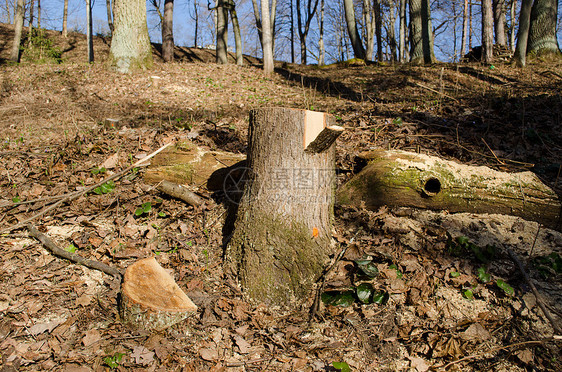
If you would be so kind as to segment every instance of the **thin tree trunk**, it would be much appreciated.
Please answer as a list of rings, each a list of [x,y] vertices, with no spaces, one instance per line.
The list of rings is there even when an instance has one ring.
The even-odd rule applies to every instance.
[[[10,56],[10,60],[15,63],[19,63],[20,52],[20,48],[22,33],[24,18],[24,0],[17,0],[15,13],[14,18],[14,26],[15,24],[14,33],[14,37],[11,51]]]
[[[354,52],[355,58],[364,59],[366,58],[366,54],[358,31],[356,22],[354,5],[352,0],[344,0],[344,6],[346,22],[349,36]]]
[[[493,19],[492,0],[482,0],[481,5],[482,3],[482,61],[486,64],[491,64],[493,60]]]
[[[87,23],[87,53],[88,63],[93,63],[94,61],[93,37],[92,16],[92,12],[91,1],[93,0],[86,0]]]
[[[316,12],[319,1],[318,0],[314,0],[314,4],[312,4],[312,0],[308,0],[308,3],[306,9],[306,17],[304,20],[304,28],[303,25],[302,12],[301,7],[300,0],[296,0],[297,14],[297,19],[298,29],[301,51],[301,64],[306,65],[307,63],[307,55],[306,40],[310,27],[311,22]]]
[[[515,26],[516,10],[517,0],[511,0],[510,7],[510,19],[509,36],[510,48],[513,53],[515,50],[515,37],[516,35],[515,30]]]
[[[464,0],[463,13],[462,39],[461,46],[460,58],[462,59],[467,52],[467,36],[469,31],[468,28],[468,16],[469,2],[468,0]]]
[[[381,0],[374,0],[374,10],[375,28],[375,32],[377,44],[377,59],[379,62],[384,60],[383,54],[382,35],[382,23],[381,4]]]
[[[320,18],[319,23],[319,54],[318,65],[322,67],[325,63],[325,57],[324,36],[324,18],[325,4],[325,0],[321,0]]]
[[[290,9],[291,27],[290,31],[291,45],[291,63],[295,63],[295,43],[294,22],[294,11],[293,0],[290,0]]]
[[[395,5],[394,0],[388,0],[390,10],[389,19],[389,23],[390,23],[388,28],[387,33],[388,44],[390,48],[390,60],[395,63],[397,59],[396,56],[397,49],[395,33],[395,25],[396,21],[395,12]]]
[[[272,24],[270,16],[269,0],[261,0],[261,9],[262,41],[263,63],[264,74],[267,76],[272,74],[274,70],[273,51],[273,40]]]
[[[40,29],[41,29],[41,0],[37,0],[37,28]]]
[[[33,0],[30,2],[29,11],[29,18],[28,31],[30,35],[32,32],[34,20],[34,16],[35,0]]]
[[[68,0],[64,0],[63,11],[63,19],[62,32],[62,36],[66,38],[68,35],[67,23],[68,19]]]
[[[164,7],[163,21],[161,31],[162,29],[162,55],[164,62],[172,62],[174,59],[174,48],[173,25],[173,16],[174,0],[165,0]]]
[[[194,0],[194,18],[195,22],[194,39],[194,47],[197,48],[198,46],[198,29],[199,23],[198,25],[199,15],[197,3],[198,0]]]
[[[113,34],[114,27],[113,23],[113,19],[112,4],[111,0],[106,0],[106,8],[108,25],[111,37]],[[65,0],[66,4],[68,1],[69,0]]]
[[[400,12],[399,19],[400,17],[399,36],[399,62],[405,62],[405,47],[406,31],[407,27],[406,20],[406,0],[400,0]]]
[[[505,0],[493,0],[492,4],[493,10],[493,16],[495,36],[496,44],[506,46],[507,44],[505,25],[506,25],[506,7]]]
[[[375,16],[373,13],[373,8],[371,4],[371,0],[363,0],[363,18],[365,34],[366,48],[366,59],[373,60],[374,45],[375,25]]]
[[[530,24],[531,10],[533,4],[533,0],[522,0],[519,22],[519,26],[517,36],[517,42],[516,47],[513,58],[514,63],[519,67],[524,67],[526,64],[526,58],[527,44],[529,33]]]
[[[473,31],[473,20],[472,3],[469,2],[469,30],[468,43],[468,47],[469,51],[472,47]]]
[[[230,12],[233,27],[233,31],[235,40],[236,52],[236,65],[243,66],[242,41],[239,23],[236,10],[234,0],[228,0],[228,8]]]

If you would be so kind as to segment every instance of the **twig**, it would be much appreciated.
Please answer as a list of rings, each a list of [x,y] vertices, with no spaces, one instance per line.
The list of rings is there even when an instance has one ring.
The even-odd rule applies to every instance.
[[[500,350],[504,349],[526,345],[530,345],[541,344],[546,343],[552,341],[558,341],[561,339],[555,336],[555,337],[548,338],[541,340],[537,340],[527,341],[506,345],[496,347],[486,350],[485,353],[489,353]],[[451,366],[467,360],[474,359],[483,356],[481,352],[481,354],[474,354],[470,355],[449,363],[443,366],[438,368],[442,369],[446,369]]]
[[[81,195],[89,192],[109,181],[116,179],[122,176],[127,173],[134,168],[153,157],[160,152],[172,144],[172,141],[151,154],[138,161],[124,170],[110,176],[97,183],[82,190],[69,194],[63,199],[62,199],[48,207],[45,208],[38,213],[29,218],[10,227],[5,228],[0,230],[0,234],[6,233],[22,227],[26,225],[30,222],[50,211],[56,208],[67,201],[71,201]]]
[[[541,223],[538,223],[538,228],[536,233],[534,239],[530,252],[529,257],[532,258],[534,250],[537,240],[539,234],[541,229]]]
[[[562,330],[555,321],[552,317],[550,313],[546,308],[540,297],[535,285],[531,282],[530,278],[524,268],[523,264],[519,259],[515,252],[513,252],[510,248],[506,248],[510,257],[517,265],[520,271],[523,275],[526,282],[530,287],[536,299],[537,304],[538,304],[545,316],[549,321],[554,329],[555,333],[562,334]]]
[[[492,154],[494,157],[500,164],[505,165],[507,165],[497,157],[495,153],[490,147],[487,143],[482,137],[481,139]]]
[[[420,87],[426,89],[435,93],[453,100],[458,103],[460,101],[453,97],[438,91],[424,85],[417,82],[415,84]]]
[[[50,251],[56,256],[63,258],[92,269],[98,270],[117,278],[121,278],[122,274],[119,270],[115,268],[98,261],[87,259],[75,253],[72,253],[58,247],[47,235],[43,234],[33,225],[29,224],[28,226],[29,234],[38,240]]]

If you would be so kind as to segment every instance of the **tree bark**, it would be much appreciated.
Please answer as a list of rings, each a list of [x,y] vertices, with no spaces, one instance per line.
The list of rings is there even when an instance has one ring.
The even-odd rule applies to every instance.
[[[352,46],[354,53],[355,58],[364,59],[366,58],[366,54],[358,31],[357,26],[355,15],[355,11],[354,7],[353,0],[344,0],[344,6],[346,22],[349,36]]]
[[[364,33],[366,44],[366,58],[372,61],[373,57],[374,47],[375,23],[375,15],[373,12],[373,8],[371,4],[371,0],[363,0],[363,13]]]
[[[435,62],[435,57],[433,47],[433,31],[431,23],[430,3],[429,0],[409,0],[410,10],[411,34],[410,44],[411,42],[410,62],[414,64],[429,64]]]
[[[519,67],[524,67],[526,64],[526,55],[529,32],[531,10],[533,2],[533,0],[522,0],[519,22],[519,26],[517,34],[517,42],[516,47],[513,58],[514,63]]]
[[[136,69],[144,69],[152,67],[152,50],[148,32],[146,14],[146,2],[142,0],[114,0],[114,32],[111,44],[109,58],[109,65],[118,71],[124,73],[128,73]]]
[[[447,210],[451,212],[487,213],[508,214],[539,222],[551,228],[560,229],[560,212],[561,204],[555,192],[546,186],[531,172],[512,173],[499,172],[486,167],[469,166],[431,156],[402,151],[373,151],[361,156],[370,161],[368,165],[338,191],[338,204],[359,206],[363,204],[370,209],[378,209],[381,205],[396,206],[406,206],[427,209]]]
[[[325,65],[325,56],[324,35],[324,22],[325,4],[325,0],[321,0],[320,16],[319,23],[319,52],[318,65],[321,66]]]
[[[331,236],[332,231],[335,178],[335,147],[333,142],[326,151],[318,153],[304,151],[307,146],[333,119],[330,115],[297,109],[275,108],[266,108],[250,112],[248,155],[248,166],[250,170],[239,206],[233,234],[226,251],[227,270],[238,276],[244,291],[253,299],[271,304],[286,305],[294,298],[302,299],[309,295],[313,285],[319,278],[329,256],[333,251]]]
[[[173,25],[173,18],[174,0],[165,0],[164,6],[164,10],[162,26],[162,55],[164,62],[172,62],[174,59],[174,48]]]
[[[469,2],[468,0],[464,0],[463,13],[462,39],[461,43],[461,47],[460,58],[461,60],[468,51],[467,52],[467,47],[468,25],[468,14]]]
[[[492,0],[481,0],[482,10],[482,61],[486,64],[491,64],[493,59],[493,21]]]
[[[217,4],[215,8],[216,14],[217,23],[216,28],[216,63],[221,64],[228,64],[228,52],[227,50],[228,46],[228,9],[227,4],[225,0],[217,0]]]
[[[556,34],[556,23],[558,11],[558,0],[535,0],[532,7],[530,18],[530,23],[527,50],[527,54],[532,53],[536,55],[549,54],[560,54],[560,51]]]
[[[382,23],[381,4],[381,0],[374,0],[374,10],[375,30],[375,34],[377,42],[377,59],[380,63],[384,58],[383,54],[382,35]]]
[[[389,26],[387,30],[387,38],[388,44],[390,48],[390,59],[393,63],[397,61],[397,50],[395,31],[395,27],[396,19],[394,10],[396,6],[394,0],[389,0],[388,2],[390,7],[389,22]]]
[[[515,23],[516,25],[515,18],[516,18],[515,14],[516,14],[515,10],[517,2],[517,0],[511,0],[510,5],[510,16],[509,37],[509,43],[511,51],[514,52],[515,50]]]
[[[11,51],[10,56],[10,60],[15,63],[19,63],[20,53],[20,47],[23,27],[24,17],[24,0],[17,0],[16,9],[14,17],[14,22],[15,28],[13,42]]]
[[[308,0],[308,3],[306,9],[306,16],[304,20],[304,28],[303,25],[303,21],[301,5],[300,0],[296,0],[298,30],[301,50],[301,64],[306,65],[307,63],[307,55],[306,40],[310,27],[313,18],[316,12],[319,0],[314,0],[314,4],[312,4],[312,0]]]
[[[400,17],[399,36],[399,58],[398,58],[401,63],[405,62],[405,38],[407,26],[406,23],[406,0],[400,0],[400,8],[399,13],[400,11],[399,19]],[[467,1],[469,0],[464,0]]]

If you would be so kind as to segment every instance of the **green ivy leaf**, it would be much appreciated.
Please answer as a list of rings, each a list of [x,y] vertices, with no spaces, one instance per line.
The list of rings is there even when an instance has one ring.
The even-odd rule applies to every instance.
[[[388,292],[384,291],[380,291],[378,290],[374,292],[372,300],[372,303],[376,303],[377,304],[382,305],[386,304],[389,298],[389,296]]]
[[[482,283],[486,283],[490,281],[491,280],[491,276],[490,274],[486,272],[486,268],[482,266],[483,267],[478,268],[477,271],[478,278]]]
[[[402,278],[403,276],[400,270],[398,270],[397,266],[395,264],[391,264],[389,267],[390,269],[394,269],[396,271],[397,275],[398,278]]]
[[[371,284],[369,283],[363,283],[356,287],[356,294],[359,300],[363,303],[367,304],[370,302],[370,298],[373,292],[373,288]]]
[[[324,292],[321,294],[321,298],[322,302],[328,305],[332,305],[335,301],[337,293],[338,292]]]
[[[75,253],[77,249],[77,247],[72,244],[69,245],[69,246],[65,248],[66,251],[70,253]]]
[[[505,292],[506,295],[512,296],[514,293],[514,289],[508,284],[504,281],[500,279],[499,278],[496,282],[496,285]]]
[[[161,212],[158,213],[158,216],[164,218],[162,217],[166,217],[166,214],[165,213],[161,211]]]
[[[456,238],[458,244],[462,245],[466,245],[470,242],[469,241],[468,237],[464,236],[460,236]]]
[[[142,206],[141,206],[144,213],[149,213],[151,211],[152,207],[151,202],[145,202],[147,203],[143,203]]]
[[[137,208],[134,213],[137,217],[142,215],[144,212],[143,208]]]
[[[370,278],[375,278],[379,273],[379,271],[375,264],[373,263],[371,259],[358,259],[354,261],[357,265],[362,274],[365,275]]]
[[[475,299],[474,298],[474,295],[471,289],[466,289],[468,290],[463,291],[463,296],[468,299],[471,300]]]
[[[456,278],[460,276],[461,274],[458,272],[451,272],[450,275],[451,278]]]
[[[21,201],[19,196],[16,196],[12,198],[12,202],[15,203],[19,203]]]
[[[332,365],[336,370],[343,372],[351,372],[351,368],[349,366],[346,362],[333,362]]]

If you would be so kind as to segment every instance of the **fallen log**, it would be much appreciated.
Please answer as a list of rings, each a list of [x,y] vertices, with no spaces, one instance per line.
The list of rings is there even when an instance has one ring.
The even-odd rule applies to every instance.
[[[201,186],[206,186],[209,190],[213,190],[213,187],[220,187],[223,185],[207,185],[208,178],[216,171],[233,165],[245,159],[246,154],[238,154],[222,151],[212,151],[199,146],[191,142],[182,142],[155,157],[152,161],[150,167],[145,171],[144,180],[149,183],[158,183],[165,180],[178,184]]]
[[[380,150],[362,154],[361,157],[369,161],[365,168],[341,188],[337,194],[337,201],[339,205],[365,206],[370,209],[378,209],[381,205],[394,206],[407,206],[425,209],[446,210],[451,212],[494,213],[512,215],[541,223],[549,228],[560,229],[561,203],[555,192],[545,185],[532,172],[509,173],[496,171],[484,166],[469,166],[431,156],[403,151],[386,151]]]
[[[180,288],[173,279],[158,263],[154,258],[146,258],[133,263],[126,269],[123,281],[121,295],[120,314],[123,322],[133,328],[148,331],[161,331],[192,315],[197,311],[197,307],[191,300]]]

